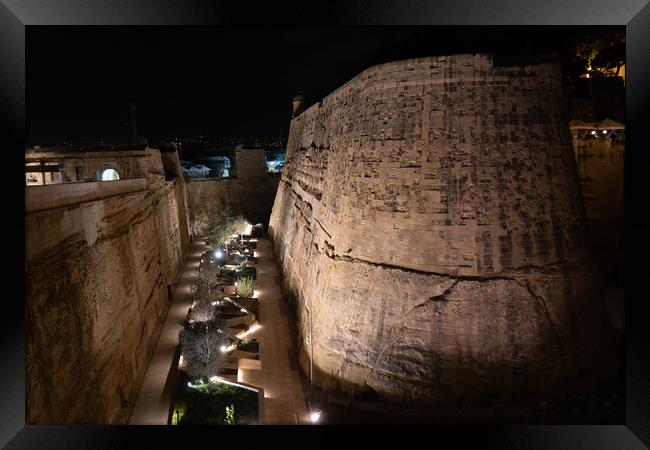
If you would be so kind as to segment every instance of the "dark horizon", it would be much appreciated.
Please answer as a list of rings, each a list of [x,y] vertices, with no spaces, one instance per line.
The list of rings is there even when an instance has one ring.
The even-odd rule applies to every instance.
[[[465,53],[488,53],[501,56],[557,53],[565,76],[570,70],[571,45],[583,36],[625,28],[608,26],[574,27],[437,26],[433,27],[312,27],[308,28],[176,27],[30,27],[27,32],[27,140],[33,144],[46,141],[73,142],[82,139],[109,139],[132,136],[128,102],[136,102],[139,133],[146,138],[167,139],[182,137],[260,137],[286,140],[291,116],[291,99],[301,90],[309,103],[316,102],[370,66],[390,61],[423,56]]]

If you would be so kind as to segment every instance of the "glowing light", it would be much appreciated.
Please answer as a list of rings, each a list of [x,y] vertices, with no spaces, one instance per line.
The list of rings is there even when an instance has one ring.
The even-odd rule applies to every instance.
[[[228,347],[224,345],[223,344],[220,348],[220,349],[222,353],[226,353],[228,351]]]
[[[592,136],[593,135],[596,135],[596,131],[594,130],[595,131],[591,131]]]
[[[255,325],[247,330],[247,331],[237,335],[235,336],[241,339],[245,336],[257,330],[261,327],[259,324],[257,324]]]
[[[211,303],[213,305],[211,306],[216,306],[218,303],[219,302],[215,301]]]
[[[321,412],[319,411],[314,411],[310,413],[310,419],[311,423],[316,423],[319,421],[321,414]]]
[[[222,258],[224,255],[222,251],[220,250],[216,250],[214,253],[215,257],[218,258]]]
[[[243,308],[241,308],[240,311],[246,313],[247,311]]]
[[[214,376],[210,378],[210,381],[212,381],[216,383],[221,383],[252,391],[253,392],[259,392],[259,390],[255,389],[252,387],[248,386],[238,383],[232,382],[226,379],[215,376]]]
[[[607,130],[603,130],[602,133],[605,134],[607,133]]]

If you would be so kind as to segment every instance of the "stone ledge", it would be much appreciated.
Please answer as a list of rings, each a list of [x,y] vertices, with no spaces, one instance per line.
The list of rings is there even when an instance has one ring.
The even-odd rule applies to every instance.
[[[66,183],[38,186],[26,186],[25,195],[25,212],[29,213],[94,201],[113,196],[146,190],[147,188],[147,178],[135,178],[131,179],[99,182],[71,183]]]

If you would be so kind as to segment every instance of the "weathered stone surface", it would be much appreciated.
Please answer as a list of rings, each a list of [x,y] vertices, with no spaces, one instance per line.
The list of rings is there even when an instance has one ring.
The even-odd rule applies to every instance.
[[[26,394],[27,423],[79,423],[102,424],[125,423],[156,338],[156,327],[169,302],[168,290],[182,267],[189,239],[182,177],[165,181],[160,153],[149,149],[138,162],[141,170],[134,175],[147,177],[147,190],[65,207],[26,214]],[[112,156],[119,160],[119,153]]]
[[[536,390],[589,367],[607,343],[610,329],[599,283],[585,255],[582,232],[585,219],[567,121],[562,111],[559,69],[554,63],[496,68],[486,55],[461,55],[398,61],[369,68],[292,120],[286,159],[269,226],[284,275],[284,288],[295,299],[301,337],[301,366],[309,373],[309,313],[312,317],[315,383],[325,388],[353,392],[371,387],[385,396],[425,401],[445,401],[470,393]]]
[[[240,145],[237,145],[235,152],[235,157],[237,178],[243,178],[265,176],[267,175],[267,170],[265,154],[265,150],[262,148],[244,148]]]
[[[239,177],[232,179],[221,179],[189,180],[187,183],[189,218],[193,234],[199,234],[207,219],[207,214],[211,209],[229,207],[233,213],[237,215],[241,214],[250,222],[254,224],[259,223],[268,224],[276,192],[280,178],[278,174],[266,174],[262,176]]]

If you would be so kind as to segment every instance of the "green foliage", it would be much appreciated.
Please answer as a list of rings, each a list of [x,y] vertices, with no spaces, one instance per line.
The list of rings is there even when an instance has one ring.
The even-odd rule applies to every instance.
[[[608,32],[583,36],[581,40],[574,43],[574,54],[570,62],[572,70],[578,69],[580,74],[588,74],[598,76],[618,76],[620,69],[625,63],[625,37],[624,30],[610,30]]]
[[[255,424],[259,421],[258,412],[258,394],[249,390],[221,383],[192,383],[192,387],[187,386],[187,379],[181,379],[180,389],[174,405],[174,416],[171,423],[175,423],[176,417],[175,411],[180,411],[178,425],[223,425],[226,421],[226,408],[231,407],[233,408],[233,423],[244,424]],[[234,417],[235,408],[238,416]]]
[[[251,277],[245,277],[238,278],[238,284],[236,287],[236,292],[239,296],[244,297],[252,297],[254,293],[255,285],[255,280]]]
[[[208,213],[208,219],[205,231],[206,239],[207,244],[215,247],[219,246],[223,246],[227,244],[235,232],[235,220],[229,208],[222,209],[214,209]]]
[[[227,425],[231,425],[235,424],[234,409],[234,404],[229,405],[231,406],[226,406],[225,411],[226,409],[226,414],[224,422]]]

